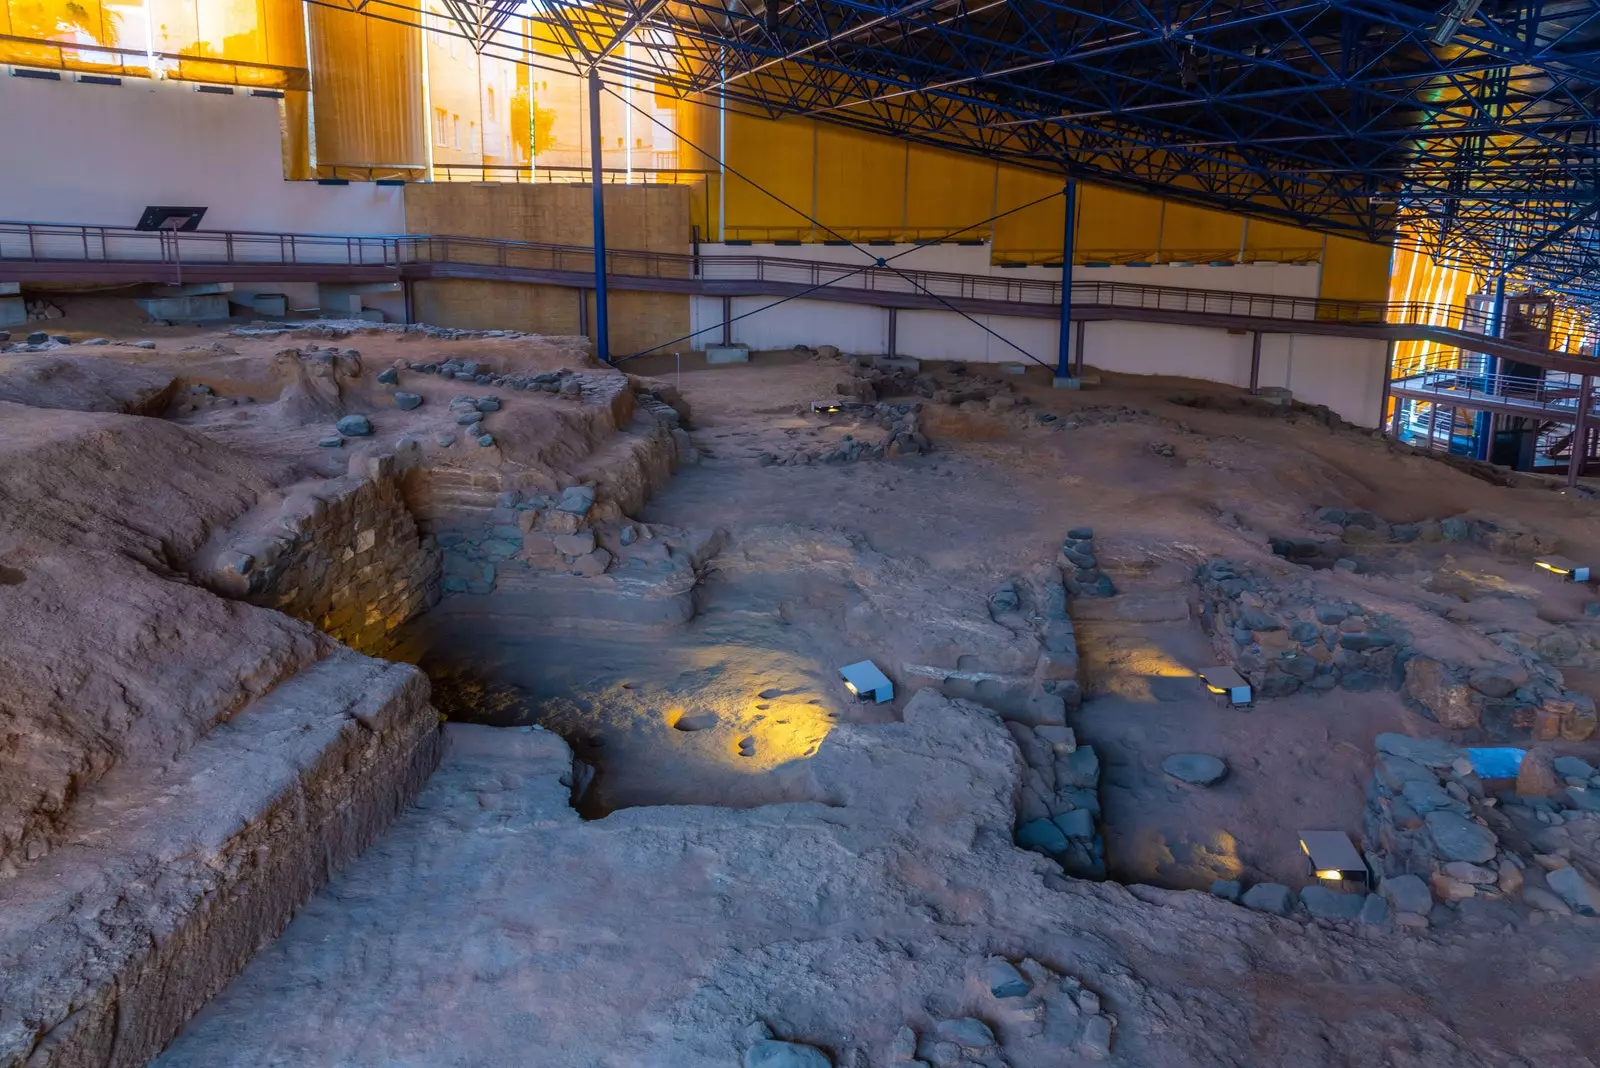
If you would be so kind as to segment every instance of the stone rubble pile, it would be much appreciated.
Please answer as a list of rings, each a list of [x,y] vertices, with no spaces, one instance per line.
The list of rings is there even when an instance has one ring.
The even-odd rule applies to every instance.
[[[1309,583],[1279,585],[1271,576],[1217,557],[1196,569],[1201,621],[1210,634],[1218,662],[1232,666],[1250,681],[1258,698],[1283,697],[1301,690],[1397,690],[1425,715],[1451,730],[1480,731],[1488,740],[1585,740],[1596,731],[1596,707],[1588,696],[1565,687],[1561,670],[1549,661],[1574,662],[1582,645],[1568,628],[1553,623],[1540,635],[1468,621],[1461,624],[1476,630],[1505,651],[1505,660],[1467,664],[1447,663],[1418,653],[1408,630],[1395,619],[1353,603],[1317,596]]]
[[[817,463],[831,465],[912,455],[922,455],[932,451],[932,444],[923,429],[920,403],[894,404],[880,401],[868,410],[864,405],[857,408],[869,421],[889,432],[881,442],[867,442],[847,433],[837,444],[816,449],[798,449],[786,453],[763,452],[758,457],[759,466],[802,466]]]
[[[22,342],[11,342],[12,335],[8,332],[0,331],[0,352],[19,354],[48,351],[75,344],[69,336],[38,331],[27,333]],[[97,339],[83,344],[106,344],[105,339]],[[152,342],[142,347],[154,347]]]
[[[326,319],[320,320],[285,321],[258,320],[230,331],[232,336],[250,338],[275,337],[292,332],[297,336],[341,339],[358,334],[369,336],[391,333],[410,335],[445,341],[491,339],[536,340],[547,343],[552,339],[547,335],[511,330],[481,330],[461,329],[422,324],[378,323],[361,319]],[[575,348],[584,340],[579,338],[571,338]]]
[[[33,299],[25,301],[25,308],[28,321],[35,322],[46,321],[64,318],[66,313],[57,305],[49,301],[41,299]]]
[[[897,1068],[1006,1068],[1017,1065],[1109,1060],[1119,1021],[1106,1010],[1098,993],[1073,976],[1063,975],[1028,957],[1016,962],[996,956],[974,964],[964,986],[967,1016],[931,1014],[921,1032],[909,1025],[899,1028],[886,1050],[877,1055],[855,1044],[841,1049],[837,1061],[811,1043],[777,1040],[768,1024],[758,1021],[746,1027],[740,1036],[746,1045],[743,1068],[865,1068],[868,1064]]]
[[[520,391],[543,391],[571,398],[581,397],[585,378],[578,372],[564,368],[558,371],[524,374],[519,373],[499,374],[483,360],[449,358],[440,361],[416,362],[402,360],[396,363],[396,370],[406,369],[425,374],[435,374],[460,381]]]
[[[1367,860],[1404,926],[1425,927],[1435,902],[1448,906],[1472,899],[1517,902],[1546,913],[1595,915],[1600,899],[1593,877],[1600,871],[1600,773],[1585,760],[1534,749],[1524,757],[1515,788],[1489,796],[1468,752],[1440,741],[1384,733],[1376,738],[1377,758],[1367,792],[1364,825]]]
[[[1411,655],[1411,637],[1392,619],[1366,613],[1359,605],[1319,601],[1312,597],[1278,589],[1270,578],[1226,559],[1214,558],[1199,566],[1196,573],[1202,626],[1209,632],[1219,663],[1232,666],[1250,682],[1258,698],[1285,697],[1299,690],[1327,691],[1337,687],[1358,691],[1400,688],[1405,662]]]

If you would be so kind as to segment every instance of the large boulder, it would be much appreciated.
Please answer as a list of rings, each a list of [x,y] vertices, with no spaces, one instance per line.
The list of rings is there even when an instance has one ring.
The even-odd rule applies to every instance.
[[[1454,730],[1472,729],[1480,726],[1482,696],[1440,661],[1418,656],[1406,663],[1403,693],[1419,704],[1441,725]]]
[[[1425,822],[1434,840],[1436,853],[1444,859],[1483,863],[1493,859],[1497,849],[1497,838],[1491,831],[1456,812],[1439,810],[1426,813]]]
[[[1590,916],[1600,915],[1600,889],[1588,880],[1575,868],[1568,866],[1547,873],[1546,881],[1552,891],[1558,894],[1565,903],[1581,915]]]
[[[1433,898],[1427,884],[1416,874],[1404,874],[1384,879],[1379,891],[1394,907],[1397,912],[1403,912],[1426,916],[1432,908]]]
[[[1526,752],[1519,766],[1516,782],[1516,794],[1522,797],[1555,797],[1564,785],[1556,769],[1554,755],[1547,747],[1539,746]]]

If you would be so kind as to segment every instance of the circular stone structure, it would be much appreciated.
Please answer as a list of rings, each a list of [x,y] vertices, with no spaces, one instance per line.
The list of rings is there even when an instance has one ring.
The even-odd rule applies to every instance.
[[[1165,773],[1184,782],[1199,786],[1210,786],[1223,779],[1227,773],[1227,766],[1223,760],[1215,756],[1197,753],[1181,753],[1170,756],[1163,761],[1162,768]]]

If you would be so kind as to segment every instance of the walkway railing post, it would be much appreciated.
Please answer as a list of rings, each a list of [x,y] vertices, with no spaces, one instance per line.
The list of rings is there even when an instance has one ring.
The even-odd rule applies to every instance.
[[[1072,264],[1075,239],[1075,181],[1069,178],[1065,184],[1064,193],[1065,208],[1064,215],[1062,265],[1058,350],[1056,378],[1071,378],[1070,347],[1072,318],[1071,307]]]
[[[588,95],[590,124],[591,174],[593,194],[593,232],[595,287],[596,351],[600,360],[610,363],[606,274],[606,246],[604,224],[601,111],[601,80],[599,70],[592,67],[588,74]]]
[[[1566,483],[1568,488],[1575,488],[1588,454],[1588,416],[1592,398],[1591,390],[1592,376],[1584,375],[1581,380],[1575,424],[1571,440],[1569,464]]]

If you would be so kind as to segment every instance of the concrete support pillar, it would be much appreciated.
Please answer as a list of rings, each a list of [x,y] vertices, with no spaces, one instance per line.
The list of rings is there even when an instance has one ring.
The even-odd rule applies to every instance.
[[[725,296],[721,298],[722,320],[722,333],[721,344],[725,347],[732,347],[732,297]]]
[[[897,340],[897,309],[892,307],[888,309],[887,340],[887,355],[891,357],[896,356]]]
[[[1249,394],[1256,395],[1259,391],[1259,380],[1261,349],[1261,331],[1252,331],[1252,345],[1249,381]]]

